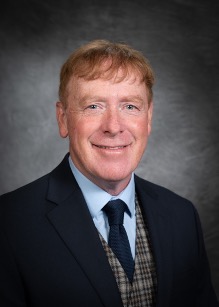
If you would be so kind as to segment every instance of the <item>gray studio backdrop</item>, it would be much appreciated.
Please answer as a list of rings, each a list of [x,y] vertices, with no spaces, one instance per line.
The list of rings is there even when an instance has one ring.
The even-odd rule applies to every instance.
[[[218,161],[219,153],[218,136],[219,120],[218,99],[219,95],[218,72],[218,42],[219,26],[218,21],[219,1],[187,0],[163,1],[95,1],[9,0],[1,3],[0,34],[1,47],[0,52],[0,91],[1,95],[0,128],[0,164],[0,194],[10,191],[31,181],[48,172],[59,163],[68,149],[67,142],[59,137],[55,116],[55,103],[57,99],[58,77],[61,65],[66,58],[76,47],[93,39],[103,38],[127,42],[143,52],[149,59],[156,73],[156,85],[154,91],[154,110],[153,129],[146,153],[137,171],[139,175],[153,182],[160,184],[193,201],[200,215],[212,272],[212,277],[216,292],[219,298],[219,174]]]

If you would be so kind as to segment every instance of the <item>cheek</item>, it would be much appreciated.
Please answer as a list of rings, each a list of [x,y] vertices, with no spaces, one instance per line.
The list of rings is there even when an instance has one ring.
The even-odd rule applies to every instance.
[[[71,117],[71,120],[69,121],[68,130],[71,141],[77,145],[82,143],[90,138],[93,133],[97,130],[97,125],[95,121],[93,119],[92,121],[85,117],[79,116],[81,117],[76,116],[75,117]]]
[[[137,140],[146,140],[148,136],[148,124],[146,119],[141,119],[143,120],[137,120],[134,122],[133,122],[132,126],[132,130],[131,130],[133,134]]]
[[[84,127],[83,120],[82,116],[79,114],[75,112],[73,113],[74,112],[70,113],[67,119],[67,123],[69,135],[73,136],[79,134],[81,129]]]

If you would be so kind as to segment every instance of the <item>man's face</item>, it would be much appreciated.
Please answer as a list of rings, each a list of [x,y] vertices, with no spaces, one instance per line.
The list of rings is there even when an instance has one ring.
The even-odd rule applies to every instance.
[[[117,83],[112,80],[99,79],[88,81],[81,79],[72,79],[69,84],[68,88],[69,94],[67,100],[67,107],[65,110],[61,103],[57,103],[57,116],[59,125],[60,135],[63,137],[69,136],[70,144],[70,155],[76,167],[89,179],[103,189],[107,190],[109,185],[118,185],[117,192],[125,188],[129,181],[132,173],[139,163],[145,149],[151,129],[152,107],[152,103],[148,105],[148,97],[145,83],[141,83],[134,73],[124,80]]]

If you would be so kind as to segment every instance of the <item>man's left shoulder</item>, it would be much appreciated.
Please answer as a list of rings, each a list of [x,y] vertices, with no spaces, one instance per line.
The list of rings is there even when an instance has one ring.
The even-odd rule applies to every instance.
[[[141,196],[141,198],[153,201],[155,203],[159,206],[161,206],[164,208],[172,210],[181,210],[179,209],[186,210],[194,210],[194,206],[191,201],[169,189],[160,185],[153,183],[135,175],[135,179],[136,189],[137,194]]]

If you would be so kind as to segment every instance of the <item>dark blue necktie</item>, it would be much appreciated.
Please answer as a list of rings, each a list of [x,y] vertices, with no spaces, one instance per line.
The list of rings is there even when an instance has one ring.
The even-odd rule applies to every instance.
[[[108,244],[111,248],[114,253],[122,266],[130,282],[132,282],[134,270],[134,261],[132,256],[127,234],[123,225],[124,213],[128,209],[126,204],[120,199],[116,199],[108,202],[103,209],[107,215],[110,228]]]

